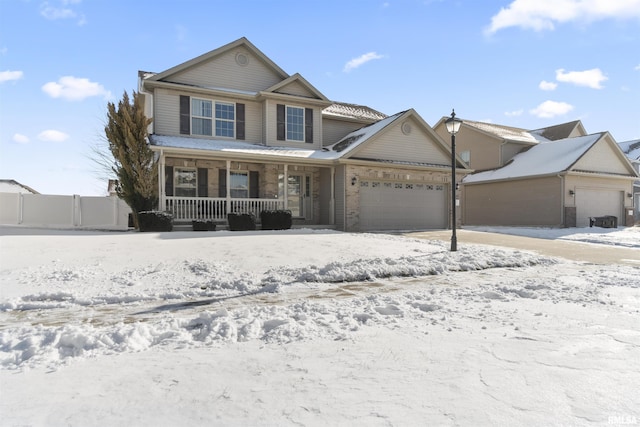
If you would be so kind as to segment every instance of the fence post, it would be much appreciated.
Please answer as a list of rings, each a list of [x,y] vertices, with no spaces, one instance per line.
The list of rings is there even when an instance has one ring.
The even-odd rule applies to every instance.
[[[17,205],[18,211],[18,224],[22,224],[23,223],[24,211],[24,198],[23,193],[19,193],[18,202],[18,207]]]
[[[72,201],[73,217],[73,226],[78,226],[82,224],[81,206],[80,201],[80,196],[74,194],[73,197]]]

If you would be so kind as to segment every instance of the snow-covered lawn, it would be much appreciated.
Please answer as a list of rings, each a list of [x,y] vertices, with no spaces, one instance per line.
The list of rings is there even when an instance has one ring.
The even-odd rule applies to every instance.
[[[0,228],[0,425],[474,425],[607,425],[640,423],[640,266],[581,264],[530,252],[460,242],[458,252],[448,252],[449,243],[387,234],[354,234],[323,230],[292,230],[276,232],[209,232],[135,233],[33,230]],[[640,251],[640,228],[616,229],[491,229],[496,232],[588,242],[601,251],[614,244]]]

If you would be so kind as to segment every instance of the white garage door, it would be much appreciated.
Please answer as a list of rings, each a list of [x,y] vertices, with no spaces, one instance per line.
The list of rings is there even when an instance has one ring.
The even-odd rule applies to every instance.
[[[623,191],[590,189],[577,189],[575,194],[576,212],[576,226],[583,227],[589,226],[589,218],[610,215],[618,217],[618,224],[622,224],[623,214]]]
[[[360,226],[362,230],[399,230],[422,229],[443,229],[447,227],[447,212],[446,203],[447,197],[446,186],[417,183],[364,180],[360,182]]]

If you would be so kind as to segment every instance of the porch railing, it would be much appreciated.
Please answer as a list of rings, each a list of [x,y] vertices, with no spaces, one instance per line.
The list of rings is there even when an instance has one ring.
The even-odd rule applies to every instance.
[[[209,220],[220,221],[225,221],[227,218],[227,213],[253,213],[259,221],[261,211],[266,210],[273,210],[284,209],[284,201],[277,199],[241,198],[233,198],[229,200],[230,205],[227,206],[227,198],[185,197],[167,196],[165,204],[165,211],[171,213],[175,221]]]

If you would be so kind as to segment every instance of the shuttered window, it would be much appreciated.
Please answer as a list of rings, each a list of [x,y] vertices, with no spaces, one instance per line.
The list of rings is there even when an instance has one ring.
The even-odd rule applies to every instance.
[[[180,96],[180,134],[210,136],[229,138],[245,139],[245,105],[240,103],[233,103],[196,98],[185,96]]]
[[[313,109],[277,104],[276,109],[276,116],[277,140],[313,143]]]

